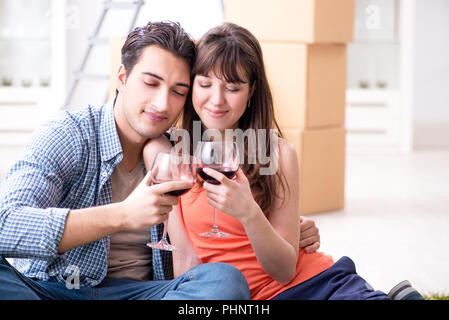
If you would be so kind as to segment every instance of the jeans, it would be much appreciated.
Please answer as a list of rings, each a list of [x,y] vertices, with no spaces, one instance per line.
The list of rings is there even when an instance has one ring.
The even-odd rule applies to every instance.
[[[273,300],[389,300],[388,295],[383,292],[374,290],[362,277],[357,274],[354,262],[349,258],[344,256],[328,269],[306,281],[284,291],[277,295]]]
[[[211,263],[198,265],[180,276],[172,280],[150,281],[145,282],[121,279],[105,278],[97,287],[83,287],[68,289],[65,283],[46,281],[31,279],[23,275],[8,263],[4,258],[0,257],[0,299],[9,300],[138,300],[199,300],[203,299],[212,300],[248,300],[250,296],[248,285],[243,275],[233,266],[223,263]]]

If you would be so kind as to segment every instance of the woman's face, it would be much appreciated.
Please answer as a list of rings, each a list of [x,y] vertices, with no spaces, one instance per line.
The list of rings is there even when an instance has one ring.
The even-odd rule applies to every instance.
[[[247,106],[247,103],[250,97],[250,88],[248,82],[238,83],[233,83],[227,82],[217,77],[214,72],[209,72],[208,76],[198,75],[195,77],[193,85],[192,98],[193,105],[195,110],[199,116],[205,129],[218,129],[223,133],[225,129],[233,129],[237,128],[239,119],[243,114]]]

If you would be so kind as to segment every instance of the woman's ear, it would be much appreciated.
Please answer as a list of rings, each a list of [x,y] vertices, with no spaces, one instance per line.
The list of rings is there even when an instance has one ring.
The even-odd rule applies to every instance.
[[[256,83],[254,82],[250,88],[248,100],[251,99],[255,91],[256,87]]]

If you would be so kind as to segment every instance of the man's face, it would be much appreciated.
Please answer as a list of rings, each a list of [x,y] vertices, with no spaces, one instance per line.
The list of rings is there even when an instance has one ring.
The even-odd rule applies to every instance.
[[[125,75],[126,70],[122,67],[119,71],[117,87],[121,96],[121,107],[122,112],[118,112],[117,123],[122,131],[126,131],[126,135],[140,139],[148,139],[158,137],[173,124],[185,104],[190,85],[190,67],[183,59],[156,45],[150,45],[142,50],[141,56],[129,75]]]

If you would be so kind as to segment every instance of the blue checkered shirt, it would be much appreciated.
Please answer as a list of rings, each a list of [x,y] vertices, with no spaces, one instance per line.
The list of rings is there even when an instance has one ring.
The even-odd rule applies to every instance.
[[[80,284],[84,286],[97,286],[107,275],[107,266],[110,243],[109,236],[88,244],[70,250],[62,254],[58,254],[57,249],[64,230],[66,218],[69,210],[111,204],[112,195],[110,178],[115,166],[121,162],[123,154],[115,123],[112,104],[108,103],[100,107],[91,106],[75,112],[66,112],[47,123],[35,133],[20,159],[14,164],[7,174],[3,183],[0,198],[0,256],[14,258],[14,266],[26,276],[42,280],[64,282],[68,276],[73,276],[74,267],[79,268]],[[153,249],[153,280],[159,280],[173,277],[170,252]],[[162,232],[162,224],[151,228],[151,241],[160,239]]]

